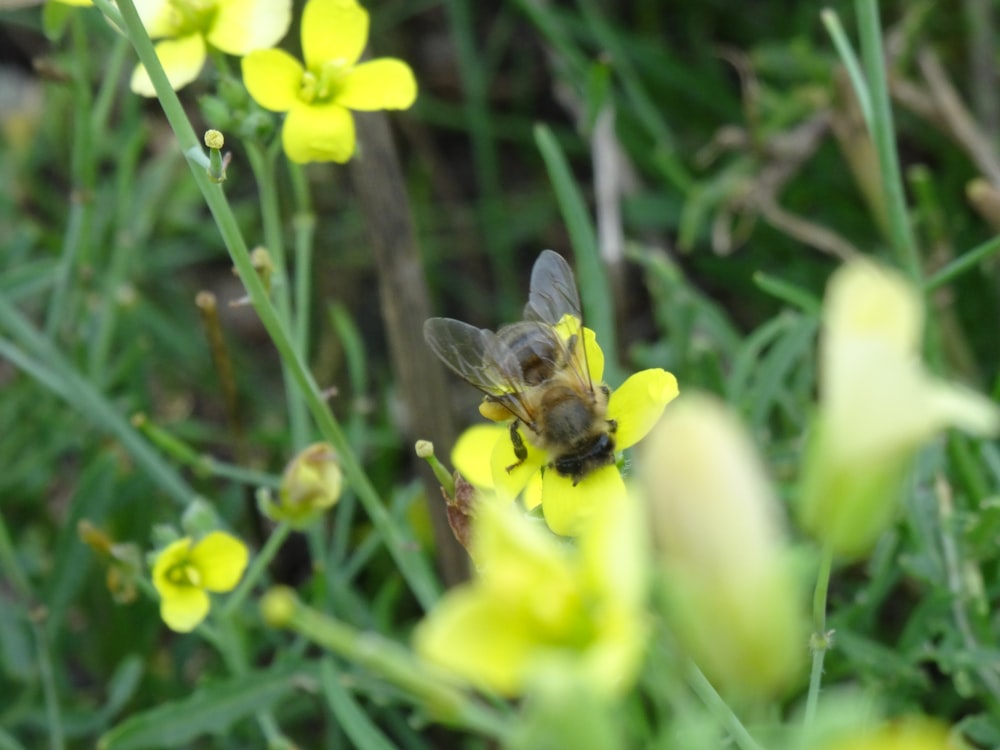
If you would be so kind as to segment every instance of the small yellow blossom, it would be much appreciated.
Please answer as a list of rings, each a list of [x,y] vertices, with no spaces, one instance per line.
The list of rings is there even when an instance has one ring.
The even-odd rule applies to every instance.
[[[923,326],[923,311],[919,295],[899,274],[861,259],[839,269],[829,283],[823,314],[823,336],[820,360],[820,404],[808,451],[799,514],[802,525],[844,559],[855,559],[867,553],[892,519],[905,470],[920,446],[951,425],[978,435],[993,435],[1000,429],[1000,412],[991,401],[966,389],[932,377],[918,358]]]
[[[238,539],[226,533],[214,531],[196,542],[190,537],[181,538],[165,547],[155,561],[152,574],[153,584],[161,598],[161,616],[168,627],[177,632],[190,632],[207,617],[210,606],[209,592],[221,593],[232,590],[238,583],[247,565],[249,556],[247,547]]]
[[[355,126],[350,110],[366,111],[409,108],[416,98],[417,88],[413,73],[407,64],[397,59],[384,58],[358,63],[367,41],[369,24],[369,14],[353,0],[308,0],[301,21],[302,44],[305,66],[286,52],[278,49],[260,50],[242,58],[243,80],[251,96],[265,109],[287,113],[282,132],[282,142],[288,158],[297,163],[333,161],[343,163],[350,159],[356,148]]]
[[[136,8],[151,39],[160,40],[155,47],[158,58],[173,89],[178,90],[194,80],[204,66],[208,45],[228,54],[240,56],[276,45],[286,33],[291,21],[291,0],[136,0]],[[156,94],[146,69],[140,64],[134,70],[130,84],[133,92],[150,98]]]
[[[805,596],[785,534],[781,509],[756,448],[738,419],[716,398],[698,394],[683,396],[668,411],[647,440],[639,457],[641,473],[652,507],[653,529],[664,574],[670,620],[679,638],[705,673],[726,693],[743,699],[779,693],[794,683],[804,663],[807,626],[803,604]]]
[[[550,457],[526,440],[527,458],[519,464],[507,426],[475,425],[462,434],[453,449],[452,460],[456,469],[474,486],[493,489],[502,497],[513,498],[523,493],[524,505],[530,509],[541,504],[545,519],[551,530],[560,535],[575,535],[579,526],[602,505],[623,498],[627,491],[617,465],[602,467],[586,475],[578,483],[548,467]],[[624,450],[640,441],[652,428],[662,414],[664,409],[679,393],[676,378],[670,373],[661,369],[648,369],[632,375],[617,389],[611,393],[606,418],[617,422],[614,438],[616,452]],[[584,328],[584,346],[577,347],[578,352],[586,351],[590,377],[595,385],[602,382],[604,358],[592,330]],[[509,412],[492,413],[488,400],[481,411],[489,419],[509,419]]]
[[[578,546],[565,545],[510,504],[484,498],[473,525],[472,554],[479,568],[475,580],[448,592],[415,631],[415,648],[422,657],[452,671],[477,686],[506,695],[529,693],[533,684],[555,670],[570,674],[605,696],[621,694],[632,687],[641,662],[647,629],[644,614],[648,549],[637,503],[623,503],[616,507],[606,506],[582,528]]]

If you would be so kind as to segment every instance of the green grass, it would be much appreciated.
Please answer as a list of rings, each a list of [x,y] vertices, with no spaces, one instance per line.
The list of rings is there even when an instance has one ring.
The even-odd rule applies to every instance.
[[[288,165],[275,138],[280,119],[250,104],[235,78],[218,76],[211,65],[193,86],[146,102],[127,90],[133,64],[153,51],[127,0],[114,9],[129,37],[116,35],[97,10],[48,6],[0,11],[0,33],[27,85],[25,99],[0,106],[0,549],[0,748],[279,747],[488,747],[496,735],[510,747],[562,746],[573,724],[543,701],[515,704],[438,679],[405,651],[413,628],[458,573],[438,524],[443,501],[411,447],[438,427],[417,422],[390,352],[393,320],[383,320],[366,222],[346,167]],[[817,8],[764,2],[746,10],[710,2],[674,8],[655,2],[508,3],[493,7],[461,0],[415,3],[372,2],[373,53],[410,60],[422,89],[415,108],[391,117],[432,310],[493,328],[516,318],[526,299],[529,267],[547,246],[573,260],[588,325],[598,331],[612,387],[639,368],[662,367],[676,374],[682,389],[717,392],[742,417],[766,459],[783,501],[793,504],[817,393],[817,344],[824,285],[839,261],[813,241],[827,231],[845,245],[900,269],[925,293],[929,312],[924,355],[937,374],[998,393],[996,237],[963,192],[981,166],[940,124],[890,95],[887,80],[917,83],[919,102],[931,100],[915,51],[932,50],[973,114],[990,94],[966,69],[973,41],[946,9],[860,0]],[[996,649],[1000,459],[994,443],[947,432],[918,453],[898,517],[867,560],[833,567],[823,609],[834,639],[810,694],[809,675],[762,705],[745,706],[720,696],[651,609],[656,639],[636,690],[606,717],[595,711],[592,743],[606,731],[635,747],[798,748],[833,725],[859,723],[867,699],[881,716],[923,713],[959,728],[972,748],[1000,746],[1000,654]],[[275,558],[261,557],[260,579],[229,612],[221,598],[207,627],[191,635],[170,634],[160,619],[145,557],[198,497],[207,501],[222,524],[261,552],[270,536]],[[347,489],[323,522],[294,535],[256,515],[256,492],[278,485],[283,467],[299,449],[319,439],[337,447]],[[625,269],[609,268],[599,252],[593,153],[594,119],[609,110],[630,182],[620,198]],[[279,582],[347,630],[340,641],[267,627],[257,611],[262,591]],[[233,159],[226,182],[216,185],[190,153],[210,125],[224,130]],[[206,288],[216,294],[234,401],[193,300]],[[476,392],[448,379],[454,418],[463,426],[475,420]],[[829,127],[851,89],[859,100],[853,140]],[[121,546],[102,556],[80,539],[79,522],[93,524]],[[884,69],[888,29],[906,28],[907,52]],[[267,282],[253,269],[249,250],[266,244],[277,273]],[[792,526],[812,586],[816,584],[816,544]],[[808,120],[824,124],[814,143],[787,136]],[[42,51],[54,75],[27,71],[28,58]],[[410,378],[440,366],[428,349]],[[108,571],[136,584],[111,595]],[[865,176],[850,156],[869,145]],[[384,646],[385,660],[366,658],[373,644]],[[438,439],[437,454],[447,465],[450,446]],[[991,144],[991,123],[973,121]],[[297,21],[286,45],[297,52]]]

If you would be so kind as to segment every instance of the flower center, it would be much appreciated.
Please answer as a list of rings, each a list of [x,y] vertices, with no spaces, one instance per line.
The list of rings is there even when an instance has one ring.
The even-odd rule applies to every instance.
[[[201,574],[197,568],[188,561],[185,560],[177,563],[169,568],[166,573],[166,578],[171,584],[181,587],[200,587]]]
[[[336,59],[324,62],[317,71],[309,70],[304,73],[300,84],[299,99],[307,103],[323,103],[335,101],[342,87],[344,79],[352,68],[344,59]]]
[[[170,0],[169,4],[170,12],[170,24],[172,28],[172,35],[178,37],[189,35],[196,32],[205,33],[212,27],[217,10],[217,0]]]

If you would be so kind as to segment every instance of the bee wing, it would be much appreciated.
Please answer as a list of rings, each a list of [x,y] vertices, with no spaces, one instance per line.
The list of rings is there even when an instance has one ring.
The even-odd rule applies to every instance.
[[[579,295],[572,270],[564,257],[551,250],[544,250],[532,268],[529,297],[524,313],[525,319],[542,321],[554,326],[559,325],[567,314],[574,318],[569,323],[568,340],[562,343],[566,350],[565,359],[578,378],[582,389],[592,390],[588,359],[583,332],[583,319]]]
[[[578,320],[582,319],[580,301],[573,273],[569,265],[562,256],[551,250],[544,250],[533,266],[530,283],[529,300],[524,310],[524,319],[541,321],[556,326],[567,313]]]
[[[431,318],[424,323],[424,336],[430,347],[453,372],[489,396],[493,396],[516,417],[527,423],[534,422],[533,416],[521,396],[523,377],[518,359],[510,349],[493,331],[478,328],[452,318]]]

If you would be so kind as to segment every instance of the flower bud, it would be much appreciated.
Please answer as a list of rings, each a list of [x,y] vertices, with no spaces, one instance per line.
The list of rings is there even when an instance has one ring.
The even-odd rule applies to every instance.
[[[297,528],[305,527],[338,501],[342,490],[342,474],[335,449],[327,443],[315,443],[304,449],[289,463],[284,472],[278,493],[278,502],[274,503],[268,497],[262,504],[262,510],[274,520],[286,522]]]
[[[1000,412],[988,399],[952,384],[931,377],[918,358],[923,324],[923,312],[919,295],[900,275],[866,261],[853,261],[836,272],[829,285],[823,311],[823,335],[820,362],[820,404],[808,446],[798,513],[802,525],[842,559],[855,559],[866,554],[893,519],[905,473],[920,446],[946,427],[955,426],[980,435],[995,434],[1000,426]]]
[[[652,505],[653,524],[664,578],[668,616],[683,646],[721,691],[738,698],[779,693],[797,677],[806,652],[805,599],[785,537],[780,508],[751,439],[736,418],[714,397],[699,394],[683,396],[666,411],[641,454],[643,483]]]

